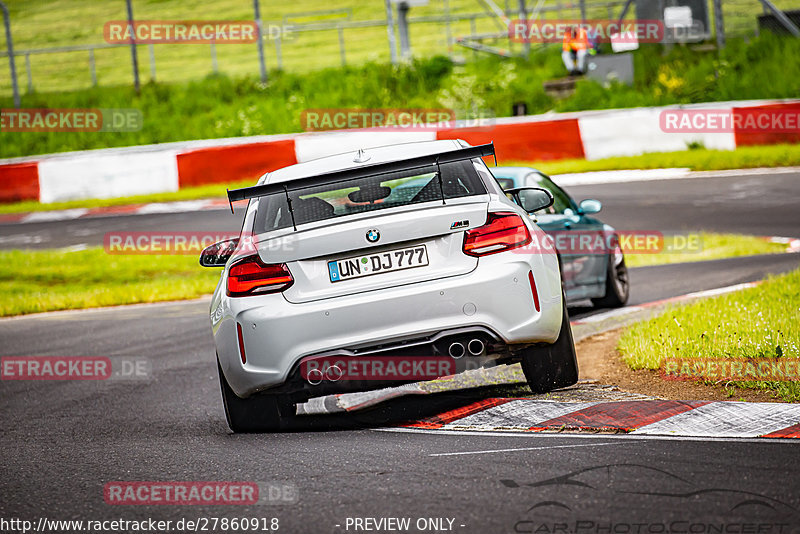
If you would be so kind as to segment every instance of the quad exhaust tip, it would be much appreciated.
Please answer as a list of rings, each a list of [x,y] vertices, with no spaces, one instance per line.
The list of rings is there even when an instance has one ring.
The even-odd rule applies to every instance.
[[[312,369],[308,371],[306,378],[307,382],[312,385],[317,385],[321,383],[324,377],[323,373],[318,369]]]
[[[449,345],[448,352],[452,358],[456,359],[460,358],[464,356],[466,351],[464,345],[459,342],[454,342]]]
[[[471,355],[476,356],[480,355],[485,351],[485,346],[482,340],[476,338],[471,340],[467,345],[467,349]]]
[[[341,379],[343,375],[342,369],[336,365],[331,365],[326,371],[325,375],[325,379],[332,382],[335,382]]]

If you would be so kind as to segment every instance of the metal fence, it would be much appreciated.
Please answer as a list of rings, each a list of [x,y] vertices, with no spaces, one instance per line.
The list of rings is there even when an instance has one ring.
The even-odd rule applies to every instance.
[[[263,70],[280,69],[289,72],[301,72],[368,62],[387,62],[402,58],[400,44],[404,36],[394,0],[352,0],[349,6],[330,9],[293,10],[292,4],[279,8],[262,1],[261,16],[263,61],[257,43],[209,44],[165,43],[135,45],[138,77],[143,81],[185,82],[219,72],[232,76],[257,76]],[[102,29],[107,20],[127,20],[126,0],[99,2],[75,0],[72,9],[67,2],[50,11],[45,3],[19,2],[11,6],[10,28],[14,44],[13,54],[18,87],[22,93],[76,90],[94,86],[132,84],[131,45],[104,43]],[[526,47],[503,38],[508,19],[535,15],[541,19],[618,18],[628,0],[596,1],[524,0],[430,0],[427,5],[411,8],[408,14],[408,42],[412,56],[448,55],[455,60],[462,60],[484,51],[511,54],[521,53]],[[217,0],[203,12],[166,10],[157,2],[131,0],[133,20],[195,20],[200,19],[255,20],[258,0]],[[724,25],[728,37],[752,36],[758,33],[756,16],[762,12],[760,0],[721,0]],[[3,65],[0,77],[0,96],[11,96],[13,83],[9,68]],[[0,41],[2,63],[9,63],[8,38],[4,34]],[[321,4],[314,0],[296,0],[299,7]],[[774,1],[784,9],[796,0]],[[288,32],[269,32],[273,28],[290,28]],[[627,16],[632,18],[634,10],[630,9]]]

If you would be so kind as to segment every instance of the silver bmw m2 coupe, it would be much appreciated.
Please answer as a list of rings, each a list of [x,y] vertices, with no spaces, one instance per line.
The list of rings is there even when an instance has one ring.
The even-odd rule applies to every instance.
[[[211,304],[210,315],[225,411],[230,428],[235,432],[274,431],[290,427],[299,403],[328,394],[379,388],[420,379],[412,373],[371,376],[350,372],[368,360],[374,369],[401,369],[404,363],[435,360],[438,365],[424,367],[433,373],[452,374],[477,363],[484,366],[519,362],[533,392],[544,392],[576,383],[578,371],[557,256],[535,245],[548,238],[528,215],[550,205],[554,199],[547,190],[528,186],[504,191],[481,158],[495,154],[492,144],[472,147],[462,141],[442,140],[388,146],[335,155],[286,167],[263,175],[255,186],[228,192],[230,202],[249,200],[240,238],[213,245],[202,252],[201,265],[224,267]]]

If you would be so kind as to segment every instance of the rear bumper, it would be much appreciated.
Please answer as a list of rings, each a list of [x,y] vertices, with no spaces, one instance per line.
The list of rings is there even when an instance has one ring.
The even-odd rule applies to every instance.
[[[299,304],[288,303],[281,294],[239,298],[215,295],[212,311],[220,320],[212,323],[219,359],[227,380],[237,395],[243,396],[282,385],[302,358],[342,348],[401,341],[456,328],[485,328],[494,333],[507,345],[555,342],[561,326],[561,298],[560,277],[555,256],[504,253],[482,258],[477,268],[465,275]],[[541,310],[535,310],[527,274],[533,269]],[[241,323],[247,361],[243,364],[240,358],[236,322]]]

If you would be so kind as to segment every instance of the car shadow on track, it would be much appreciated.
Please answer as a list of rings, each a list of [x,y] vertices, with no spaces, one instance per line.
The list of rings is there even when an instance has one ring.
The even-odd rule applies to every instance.
[[[464,410],[464,415],[469,414],[470,406],[486,399],[502,397],[520,397],[526,394],[523,388],[530,394],[530,390],[523,384],[506,385],[482,387],[449,392],[436,393],[425,395],[410,395],[385,401],[367,409],[319,415],[300,415],[292,419],[280,432],[323,432],[356,430],[385,427],[392,427],[412,425],[435,429],[443,423],[439,415],[454,410]],[[476,412],[482,405],[478,404],[473,408]]]

